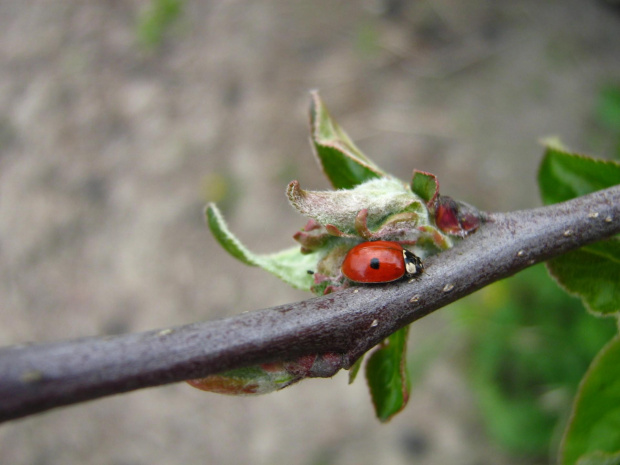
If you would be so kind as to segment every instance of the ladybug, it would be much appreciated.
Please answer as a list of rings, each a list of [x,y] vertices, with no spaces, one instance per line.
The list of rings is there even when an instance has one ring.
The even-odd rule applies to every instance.
[[[373,241],[359,244],[349,250],[342,264],[342,272],[347,279],[359,283],[385,283],[397,280],[405,276],[410,277],[420,274],[424,269],[421,259],[411,252],[403,248],[399,243],[390,241]]]

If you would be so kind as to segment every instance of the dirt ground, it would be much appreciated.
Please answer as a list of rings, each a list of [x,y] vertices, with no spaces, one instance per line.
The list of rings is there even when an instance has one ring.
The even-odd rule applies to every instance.
[[[0,1],[0,345],[147,330],[221,317],[309,297],[259,270],[246,267],[223,253],[203,224],[204,201],[219,200],[233,230],[254,250],[265,252],[292,246],[291,235],[305,222],[286,204],[285,185],[295,178],[306,188],[328,188],[313,161],[307,139],[308,90],[317,88],[333,114],[366,153],[387,170],[407,179],[414,168],[437,173],[443,192],[489,210],[515,210],[539,205],[535,176],[542,151],[539,138],[556,134],[572,149],[604,156],[610,148],[593,123],[593,109],[600,86],[620,77],[620,16],[601,2],[581,0],[422,1],[302,2],[280,0],[189,2],[158,48],[149,51],[137,42],[138,21],[149,2],[131,1]],[[473,465],[525,463],[507,456],[489,443],[463,375],[449,360],[438,360],[416,387],[406,410],[386,426],[376,422],[363,379],[350,386],[342,373],[331,380],[310,380],[276,394],[254,398],[232,398],[200,392],[182,384],[146,390],[58,410],[0,426],[0,463],[49,465],[238,464],[454,464]],[[440,337],[445,326],[440,312],[414,324],[412,339]]]

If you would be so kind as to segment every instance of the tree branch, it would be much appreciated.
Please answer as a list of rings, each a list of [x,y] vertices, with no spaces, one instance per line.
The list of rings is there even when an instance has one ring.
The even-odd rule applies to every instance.
[[[14,419],[53,408],[132,390],[197,378],[235,368],[276,360],[288,360],[302,355],[332,353],[344,354],[345,366],[398,329],[493,282],[511,275],[529,266],[585,245],[620,233],[620,185],[570,201],[537,209],[501,214],[489,214],[487,222],[475,233],[449,250],[425,260],[426,272],[414,281],[388,285],[362,286],[296,303],[250,312],[224,319],[135,334],[89,338],[49,344],[12,346],[0,349],[0,421]]]

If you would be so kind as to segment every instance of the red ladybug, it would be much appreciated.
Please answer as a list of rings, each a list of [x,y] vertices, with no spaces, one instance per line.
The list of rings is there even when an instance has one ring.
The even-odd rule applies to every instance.
[[[349,280],[360,283],[384,283],[397,280],[405,276],[410,277],[421,273],[424,269],[421,259],[411,252],[405,249],[398,242],[384,241],[372,241],[361,243],[349,250],[342,264],[342,272]]]

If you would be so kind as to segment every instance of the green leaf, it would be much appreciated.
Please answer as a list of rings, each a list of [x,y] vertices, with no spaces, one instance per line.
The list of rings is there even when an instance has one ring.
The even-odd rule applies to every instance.
[[[377,417],[384,423],[389,420],[406,406],[409,397],[410,381],[406,365],[406,351],[409,326],[395,332],[376,350],[372,353],[366,365],[366,375]]]
[[[317,92],[312,92],[310,113],[311,139],[317,160],[333,187],[339,189],[350,189],[368,180],[389,176],[377,166],[361,152],[341,127],[332,119]]]
[[[590,454],[584,455],[578,460],[577,465],[620,465],[620,452],[611,454],[604,453],[600,451],[597,451]]]
[[[308,270],[314,270],[319,259],[318,253],[301,254],[300,247],[295,247],[272,254],[255,254],[248,250],[232,233],[228,228],[225,221],[216,205],[211,203],[206,207],[206,215],[207,223],[213,235],[223,248],[234,257],[246,264],[252,266],[257,266],[273,274],[288,284],[296,288],[309,291],[313,281],[312,276],[308,274]]]
[[[352,384],[356,378],[359,371],[361,367],[364,357],[363,355],[359,357],[349,370],[349,384]]]
[[[575,465],[580,457],[598,451],[611,454],[617,454],[620,449],[620,337],[616,336],[612,341],[605,346],[593,361],[581,384],[573,406],[572,415],[564,435],[560,452],[560,465]]]
[[[430,173],[414,170],[414,174],[412,179],[411,186],[412,191],[424,200],[425,202],[430,203],[434,201],[437,196],[439,189],[438,182],[436,176]]]
[[[551,260],[547,264],[548,270],[558,283],[568,291],[581,297],[584,303],[591,311],[603,314],[609,314],[620,310],[620,289],[618,277],[620,273],[620,246],[618,240],[612,239],[593,244]],[[620,163],[612,161],[596,160],[586,157],[565,152],[558,148],[548,147],[539,172],[539,184],[543,201],[548,204],[564,201],[602,189],[620,184]]]
[[[547,147],[538,175],[538,180],[542,198],[545,204],[558,203],[599,190],[611,187],[620,184],[620,163],[607,160],[596,160],[585,156],[568,153],[556,148]]]
[[[620,240],[613,238],[586,246],[548,261],[547,266],[550,273],[565,290],[580,297],[587,308],[591,311],[604,316],[620,311]]]

